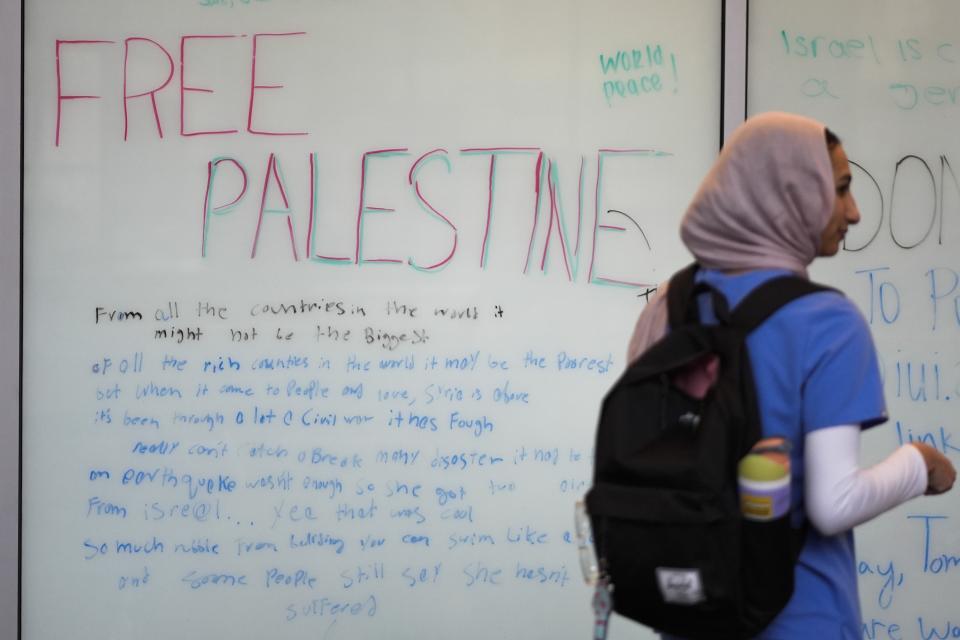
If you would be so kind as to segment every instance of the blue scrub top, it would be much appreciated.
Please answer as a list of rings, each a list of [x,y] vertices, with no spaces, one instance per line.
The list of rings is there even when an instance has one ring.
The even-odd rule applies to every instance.
[[[804,516],[804,436],[810,432],[831,426],[858,424],[865,428],[884,422],[887,418],[876,352],[867,323],[853,303],[837,293],[825,292],[805,296],[786,304],[750,335],[747,341],[756,384],[764,437],[782,436],[792,443],[792,508],[797,521]],[[795,593],[785,609],[758,638],[763,640],[808,638],[861,640],[861,627],[853,531],[832,536],[823,536],[810,526],[795,572]],[[763,269],[732,275],[710,270],[700,270],[696,280],[706,282],[724,294],[731,310],[754,288],[774,277],[791,273],[783,270]]]

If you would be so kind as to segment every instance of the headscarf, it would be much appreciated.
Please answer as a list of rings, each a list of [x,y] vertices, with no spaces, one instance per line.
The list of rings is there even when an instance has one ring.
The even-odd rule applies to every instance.
[[[730,136],[713,166],[701,184],[681,223],[680,237],[702,267],[727,271],[774,268],[786,269],[806,277],[806,268],[817,255],[821,233],[829,220],[834,205],[835,193],[832,165],[826,142],[824,125],[814,120],[793,114],[770,112],[751,117]],[[639,318],[629,348],[629,363],[665,333],[667,324],[666,286],[662,284]]]

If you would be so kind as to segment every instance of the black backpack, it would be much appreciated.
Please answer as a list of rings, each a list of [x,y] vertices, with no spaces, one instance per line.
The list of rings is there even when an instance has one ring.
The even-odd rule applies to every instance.
[[[593,484],[586,498],[600,570],[612,588],[613,610],[656,630],[689,638],[750,638],[766,627],[786,604],[793,593],[794,566],[803,542],[803,530],[792,527],[790,515],[763,522],[742,518],[738,493],[737,464],[762,436],[746,336],[784,304],[800,296],[829,289],[795,276],[776,277],[753,290],[731,313],[722,294],[695,279],[696,263],[672,276],[667,294],[670,331],[633,362],[604,398],[597,433]],[[714,384],[701,400],[691,397],[674,384],[677,372],[716,356],[720,367]],[[700,324],[697,297],[710,294],[717,325]]]

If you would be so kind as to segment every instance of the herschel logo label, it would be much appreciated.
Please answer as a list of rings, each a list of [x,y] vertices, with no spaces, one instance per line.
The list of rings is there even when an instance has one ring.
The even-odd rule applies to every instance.
[[[689,569],[658,567],[656,573],[661,595],[666,603],[692,605],[705,601],[699,569]]]

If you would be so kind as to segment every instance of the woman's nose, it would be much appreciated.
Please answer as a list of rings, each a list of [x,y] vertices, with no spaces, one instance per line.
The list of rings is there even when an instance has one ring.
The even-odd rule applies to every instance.
[[[860,222],[861,216],[857,204],[852,195],[848,195],[849,200],[847,204],[846,217],[848,224],[854,225]]]

